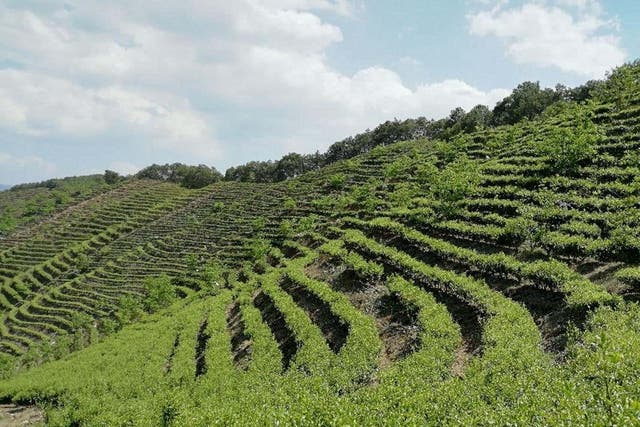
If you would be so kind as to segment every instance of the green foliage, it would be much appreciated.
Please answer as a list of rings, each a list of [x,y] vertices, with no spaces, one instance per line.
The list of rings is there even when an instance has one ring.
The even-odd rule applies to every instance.
[[[137,179],[147,179],[167,181],[179,184],[187,188],[194,189],[201,188],[221,180],[222,176],[215,168],[204,165],[190,166],[179,163],[160,165],[154,164],[139,171],[135,176]]]
[[[176,293],[170,278],[165,274],[153,277],[147,277],[143,283],[145,291],[145,296],[143,300],[144,308],[149,312],[154,312],[169,305],[175,301],[176,297]]]
[[[93,175],[80,177],[72,177],[61,179],[53,179],[37,183],[16,185],[9,190],[0,192],[0,235],[11,231],[18,226],[34,222],[47,215],[107,190],[109,187],[105,182],[102,175]]]
[[[14,216],[7,212],[8,213],[3,213],[0,217],[0,233],[6,233],[11,231],[16,227],[17,223],[17,221]]]
[[[254,233],[258,233],[264,230],[267,224],[267,219],[263,217],[259,217],[254,219],[251,223],[252,229]]]
[[[559,94],[551,89],[541,89],[539,82],[524,82],[514,89],[510,95],[498,103],[493,111],[492,122],[495,125],[509,125],[517,123],[524,119],[534,119],[540,114],[549,106],[560,99]]]
[[[615,278],[619,280],[625,284],[635,287],[640,287],[640,267],[629,267],[618,270],[615,275]]]
[[[283,220],[280,225],[279,228],[279,233],[281,237],[285,239],[293,237],[295,230],[293,222],[290,220]]]
[[[311,232],[315,230],[318,226],[319,216],[312,214],[307,216],[299,218],[297,222],[297,231],[301,233]]]
[[[416,179],[419,184],[426,187],[432,182],[433,182],[439,171],[435,163],[435,158],[428,158],[424,160],[417,166],[415,176],[416,174]]]
[[[225,277],[228,273],[222,264],[216,260],[211,260],[205,264],[202,273],[202,283],[199,290],[211,295],[215,295],[225,284]]]
[[[587,237],[596,238],[601,235],[601,230],[598,225],[575,220],[573,220],[560,226],[559,230],[565,233],[570,234],[578,234]]]
[[[195,254],[187,254],[185,257],[185,262],[186,266],[189,271],[198,271],[201,263],[199,257]]]
[[[267,240],[259,238],[255,238],[247,242],[246,247],[247,250],[251,259],[255,261],[263,260],[265,256],[269,253],[270,248],[270,244]]]
[[[297,202],[292,198],[288,198],[284,201],[283,206],[283,208],[288,211],[292,211],[296,209],[297,205]]]
[[[225,206],[224,202],[218,201],[219,202],[214,202],[211,207],[212,212],[221,212],[225,207]]]
[[[637,60],[623,65],[608,73],[608,78],[595,89],[595,98],[601,102],[610,102],[612,98],[618,108],[622,108],[630,104],[634,100],[634,95],[640,87],[640,61]]]
[[[120,325],[125,325],[136,321],[140,319],[144,314],[144,308],[142,303],[139,298],[129,295],[125,295],[119,299],[118,304],[118,309],[116,312],[115,316]]]
[[[409,206],[413,198],[420,193],[420,189],[418,185],[411,183],[402,183],[394,185],[394,189],[389,195],[389,200],[396,206],[401,207],[405,207]]]
[[[113,185],[119,182],[121,179],[120,175],[116,172],[111,170],[106,170],[104,174],[104,178],[105,182],[109,185]]]
[[[392,181],[400,179],[406,179],[410,174],[413,167],[413,162],[411,158],[407,156],[404,156],[386,165],[383,172],[385,178]]]
[[[429,184],[429,189],[433,197],[440,205],[439,209],[446,217],[456,211],[458,203],[476,192],[481,179],[477,164],[473,161],[463,157],[446,166],[439,174],[433,176]]]
[[[362,277],[378,277],[382,275],[384,271],[382,266],[374,262],[368,261],[358,254],[347,250],[341,241],[333,240],[323,244],[319,249],[320,252],[325,253],[333,257],[338,258]]]
[[[548,158],[552,171],[556,173],[567,174],[575,173],[578,167],[591,161],[596,152],[595,145],[601,138],[597,127],[591,122],[585,120],[575,128],[565,127],[554,127],[544,141],[540,142],[537,148],[540,155]]]
[[[77,269],[81,272],[85,272],[89,270],[90,264],[90,260],[87,254],[82,252],[76,256],[75,261],[75,265]]]
[[[627,261],[635,261],[640,251],[640,238],[636,229],[626,225],[621,225],[611,231],[608,241],[607,251],[609,255],[617,256],[620,259]]]
[[[343,173],[338,173],[330,176],[329,177],[326,184],[328,188],[335,190],[339,190],[343,188],[346,182],[347,178],[347,176]]]
[[[222,178],[220,173],[214,168],[203,165],[192,167],[190,167],[185,170],[180,184],[187,188],[194,189],[201,188],[214,183],[218,181]]]
[[[437,156],[440,160],[446,164],[453,162],[461,156],[464,152],[468,144],[468,137],[464,136],[457,136],[448,141],[440,141],[435,144],[435,151]]]

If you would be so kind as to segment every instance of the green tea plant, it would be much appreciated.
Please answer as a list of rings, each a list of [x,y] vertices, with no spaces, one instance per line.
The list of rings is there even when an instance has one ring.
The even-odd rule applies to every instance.
[[[597,127],[590,121],[584,119],[575,127],[557,127],[553,128],[543,141],[539,142],[537,148],[539,155],[547,157],[551,168],[554,173],[563,174],[575,174],[580,165],[589,164],[596,152],[596,145],[602,138]]]

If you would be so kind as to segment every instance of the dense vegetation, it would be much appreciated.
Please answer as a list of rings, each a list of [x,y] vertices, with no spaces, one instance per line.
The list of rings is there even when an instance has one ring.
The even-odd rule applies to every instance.
[[[414,119],[386,121],[373,129],[332,144],[326,152],[302,155],[297,153],[290,153],[275,161],[253,161],[246,164],[230,168],[225,173],[225,180],[249,182],[278,182],[298,176],[303,173],[319,169],[340,160],[348,159],[367,152],[374,148],[412,139],[425,138],[431,140],[450,140],[459,135],[469,134],[485,128],[493,128],[504,125],[512,125],[525,120],[532,120],[539,116],[550,106],[563,102],[583,103],[587,101],[605,97],[610,86],[615,81],[632,79],[628,71],[638,66],[638,62],[617,69],[615,75],[605,81],[593,80],[575,88],[569,88],[558,84],[555,89],[541,88],[539,82],[524,82],[514,89],[511,94],[496,105],[493,110],[484,105],[477,105],[467,112],[461,108],[453,109],[448,117],[437,120],[421,117]]]
[[[179,184],[185,187],[194,189],[201,188],[214,183],[222,179],[222,175],[213,167],[205,166],[207,165],[190,166],[178,163],[173,164],[157,165],[152,165],[138,172],[135,177],[139,179],[152,179],[171,182]]]
[[[92,175],[94,176],[73,177],[61,179],[52,179],[38,183],[16,185],[7,190],[0,192],[0,240],[3,235],[21,225],[35,222],[39,218],[52,214],[80,201],[90,198],[109,188],[102,175]]]
[[[153,167],[138,179],[108,179],[114,183],[98,195],[17,227],[0,241],[0,305],[1,399],[44,407],[50,425],[211,425],[215,424],[378,425],[635,425],[640,417],[640,176],[640,66],[634,64],[617,69],[605,82],[593,82],[561,98],[529,85],[519,87],[501,109],[475,111],[487,124],[445,136],[379,144],[303,173],[280,167],[282,182],[252,183],[218,180],[198,190],[171,176],[174,166]],[[542,98],[530,115],[517,94],[532,91]],[[496,111],[511,112],[494,124]]]

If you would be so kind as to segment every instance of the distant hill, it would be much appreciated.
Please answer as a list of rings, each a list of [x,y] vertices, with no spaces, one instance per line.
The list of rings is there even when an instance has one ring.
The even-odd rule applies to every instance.
[[[105,181],[103,175],[88,175],[90,176],[71,177],[59,179],[52,179],[37,183],[20,184],[13,186],[0,186],[0,238],[7,233],[24,225],[35,223],[41,219],[63,210],[79,202],[95,196],[114,187],[114,185],[108,185]],[[10,189],[12,191],[1,191]]]
[[[1,191],[11,188],[11,186],[9,185],[0,184],[0,191]]]
[[[0,402],[42,405],[49,425],[637,425],[640,413],[640,66],[617,69],[588,102],[560,100],[539,114],[514,123],[485,126],[447,138],[385,143],[299,174],[282,163],[269,183],[220,181],[195,190],[166,178],[173,165],[155,165],[143,179],[128,179],[110,184],[100,179],[29,185],[0,195],[0,207],[20,206],[5,210],[6,231],[0,240]],[[248,165],[235,179],[254,178],[262,166]]]

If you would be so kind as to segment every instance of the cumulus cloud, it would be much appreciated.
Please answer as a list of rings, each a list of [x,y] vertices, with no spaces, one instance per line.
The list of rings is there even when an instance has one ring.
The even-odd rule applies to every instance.
[[[90,137],[115,128],[127,131],[133,135],[144,136],[150,145],[187,149],[208,159],[216,159],[219,148],[208,138],[211,132],[206,121],[183,100],[166,95],[150,96],[116,86],[111,86],[95,89],[79,86],[68,80],[53,78],[46,75],[17,70],[0,70],[0,125],[5,128],[11,128],[18,133],[39,137],[54,135],[64,135],[77,138]]]
[[[508,2],[501,2],[492,8],[468,15],[471,34],[482,36],[495,36],[506,41],[506,54],[519,64],[532,64],[544,67],[556,67],[566,72],[570,72],[594,78],[602,78],[605,72],[625,61],[627,54],[620,46],[620,40],[615,32],[617,25],[615,21],[606,18],[599,2],[594,0],[558,0],[554,2],[528,2],[518,7],[510,7]]]
[[[224,164],[228,150],[247,149],[242,161],[253,159],[252,143],[260,140],[274,158],[287,150],[316,151],[334,141],[388,119],[420,116],[441,117],[458,105],[468,109],[479,103],[492,105],[509,92],[500,89],[483,91],[458,80],[433,81],[409,88],[395,71],[375,65],[346,75],[328,63],[327,48],[343,40],[342,29],[320,18],[317,11],[344,16],[355,14],[363,5],[348,0],[249,0],[227,1],[169,0],[151,5],[143,0],[115,0],[107,3],[96,0],[53,0],[49,2],[17,2],[0,5],[0,54],[15,67],[0,69],[0,129],[44,142],[52,137],[76,139],[79,145],[87,137],[107,144],[114,129],[132,145],[190,154],[193,160]],[[124,173],[134,168],[121,166]]]

